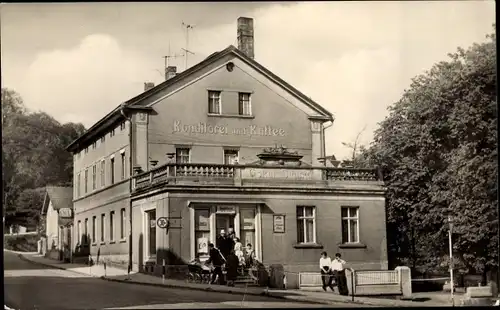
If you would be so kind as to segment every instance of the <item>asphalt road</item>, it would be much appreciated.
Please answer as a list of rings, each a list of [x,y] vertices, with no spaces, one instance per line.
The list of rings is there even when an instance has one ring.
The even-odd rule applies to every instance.
[[[45,267],[20,259],[16,254],[4,251],[4,269],[5,275],[4,298],[6,306],[16,309],[104,309],[108,308],[127,309],[206,308],[234,308],[238,307],[255,308],[270,307],[274,308],[321,307],[334,307],[321,304],[296,302],[261,296],[244,295],[235,295],[223,293],[166,288],[111,282],[75,273],[71,271],[62,270]],[[347,304],[339,304],[338,307],[345,307]]]

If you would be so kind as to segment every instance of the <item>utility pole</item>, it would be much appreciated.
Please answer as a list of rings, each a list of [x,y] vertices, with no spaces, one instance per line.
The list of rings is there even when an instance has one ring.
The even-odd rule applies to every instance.
[[[189,30],[192,30],[194,27],[194,25],[190,25],[183,22],[182,21],[182,25],[185,29],[186,27],[186,45],[183,49],[185,53],[185,70],[187,70],[188,66],[188,55],[190,54],[194,55],[194,53],[189,50]]]

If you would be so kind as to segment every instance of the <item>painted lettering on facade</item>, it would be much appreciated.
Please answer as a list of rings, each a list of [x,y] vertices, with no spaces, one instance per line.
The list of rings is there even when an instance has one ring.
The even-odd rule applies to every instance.
[[[242,178],[259,179],[281,179],[304,180],[313,180],[313,174],[311,170],[291,169],[272,169],[250,168],[242,170]]]
[[[268,125],[262,127],[255,125],[250,125],[245,127],[239,128],[231,128],[227,125],[213,125],[202,122],[195,124],[184,124],[180,121],[174,121],[172,132],[174,133],[197,134],[229,135],[252,136],[285,136],[286,132],[283,128],[278,128]]]

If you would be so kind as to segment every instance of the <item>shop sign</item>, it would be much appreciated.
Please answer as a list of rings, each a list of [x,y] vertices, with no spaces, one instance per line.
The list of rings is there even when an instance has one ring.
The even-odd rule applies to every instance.
[[[208,253],[208,238],[202,237],[204,238],[198,238],[197,241],[197,245],[198,253],[201,254],[203,253],[204,254]]]
[[[234,214],[236,213],[236,209],[235,206],[217,206],[217,214]]]
[[[72,216],[72,209],[68,208],[63,208],[59,209],[59,217],[62,218],[71,218]]]
[[[313,180],[313,171],[309,169],[283,169],[261,168],[250,168],[248,169],[243,169],[241,173],[243,179],[274,179],[297,180]]]
[[[273,232],[276,233],[285,233],[285,215],[273,215]]]
[[[249,125],[245,127],[231,127],[225,124],[219,125],[214,125],[203,122],[192,124],[185,124],[178,120],[173,121],[172,133],[178,133],[191,135],[198,134],[207,135],[205,134],[226,136],[227,135],[244,136],[260,136],[279,137],[283,137],[286,135],[286,131],[282,128],[276,127],[269,125],[261,126],[253,125]]]

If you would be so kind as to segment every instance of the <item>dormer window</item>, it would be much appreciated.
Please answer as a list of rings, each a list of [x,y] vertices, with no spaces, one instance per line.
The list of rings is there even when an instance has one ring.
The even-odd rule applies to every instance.
[[[208,94],[208,113],[211,114],[221,114],[221,92],[219,91],[209,91]]]

